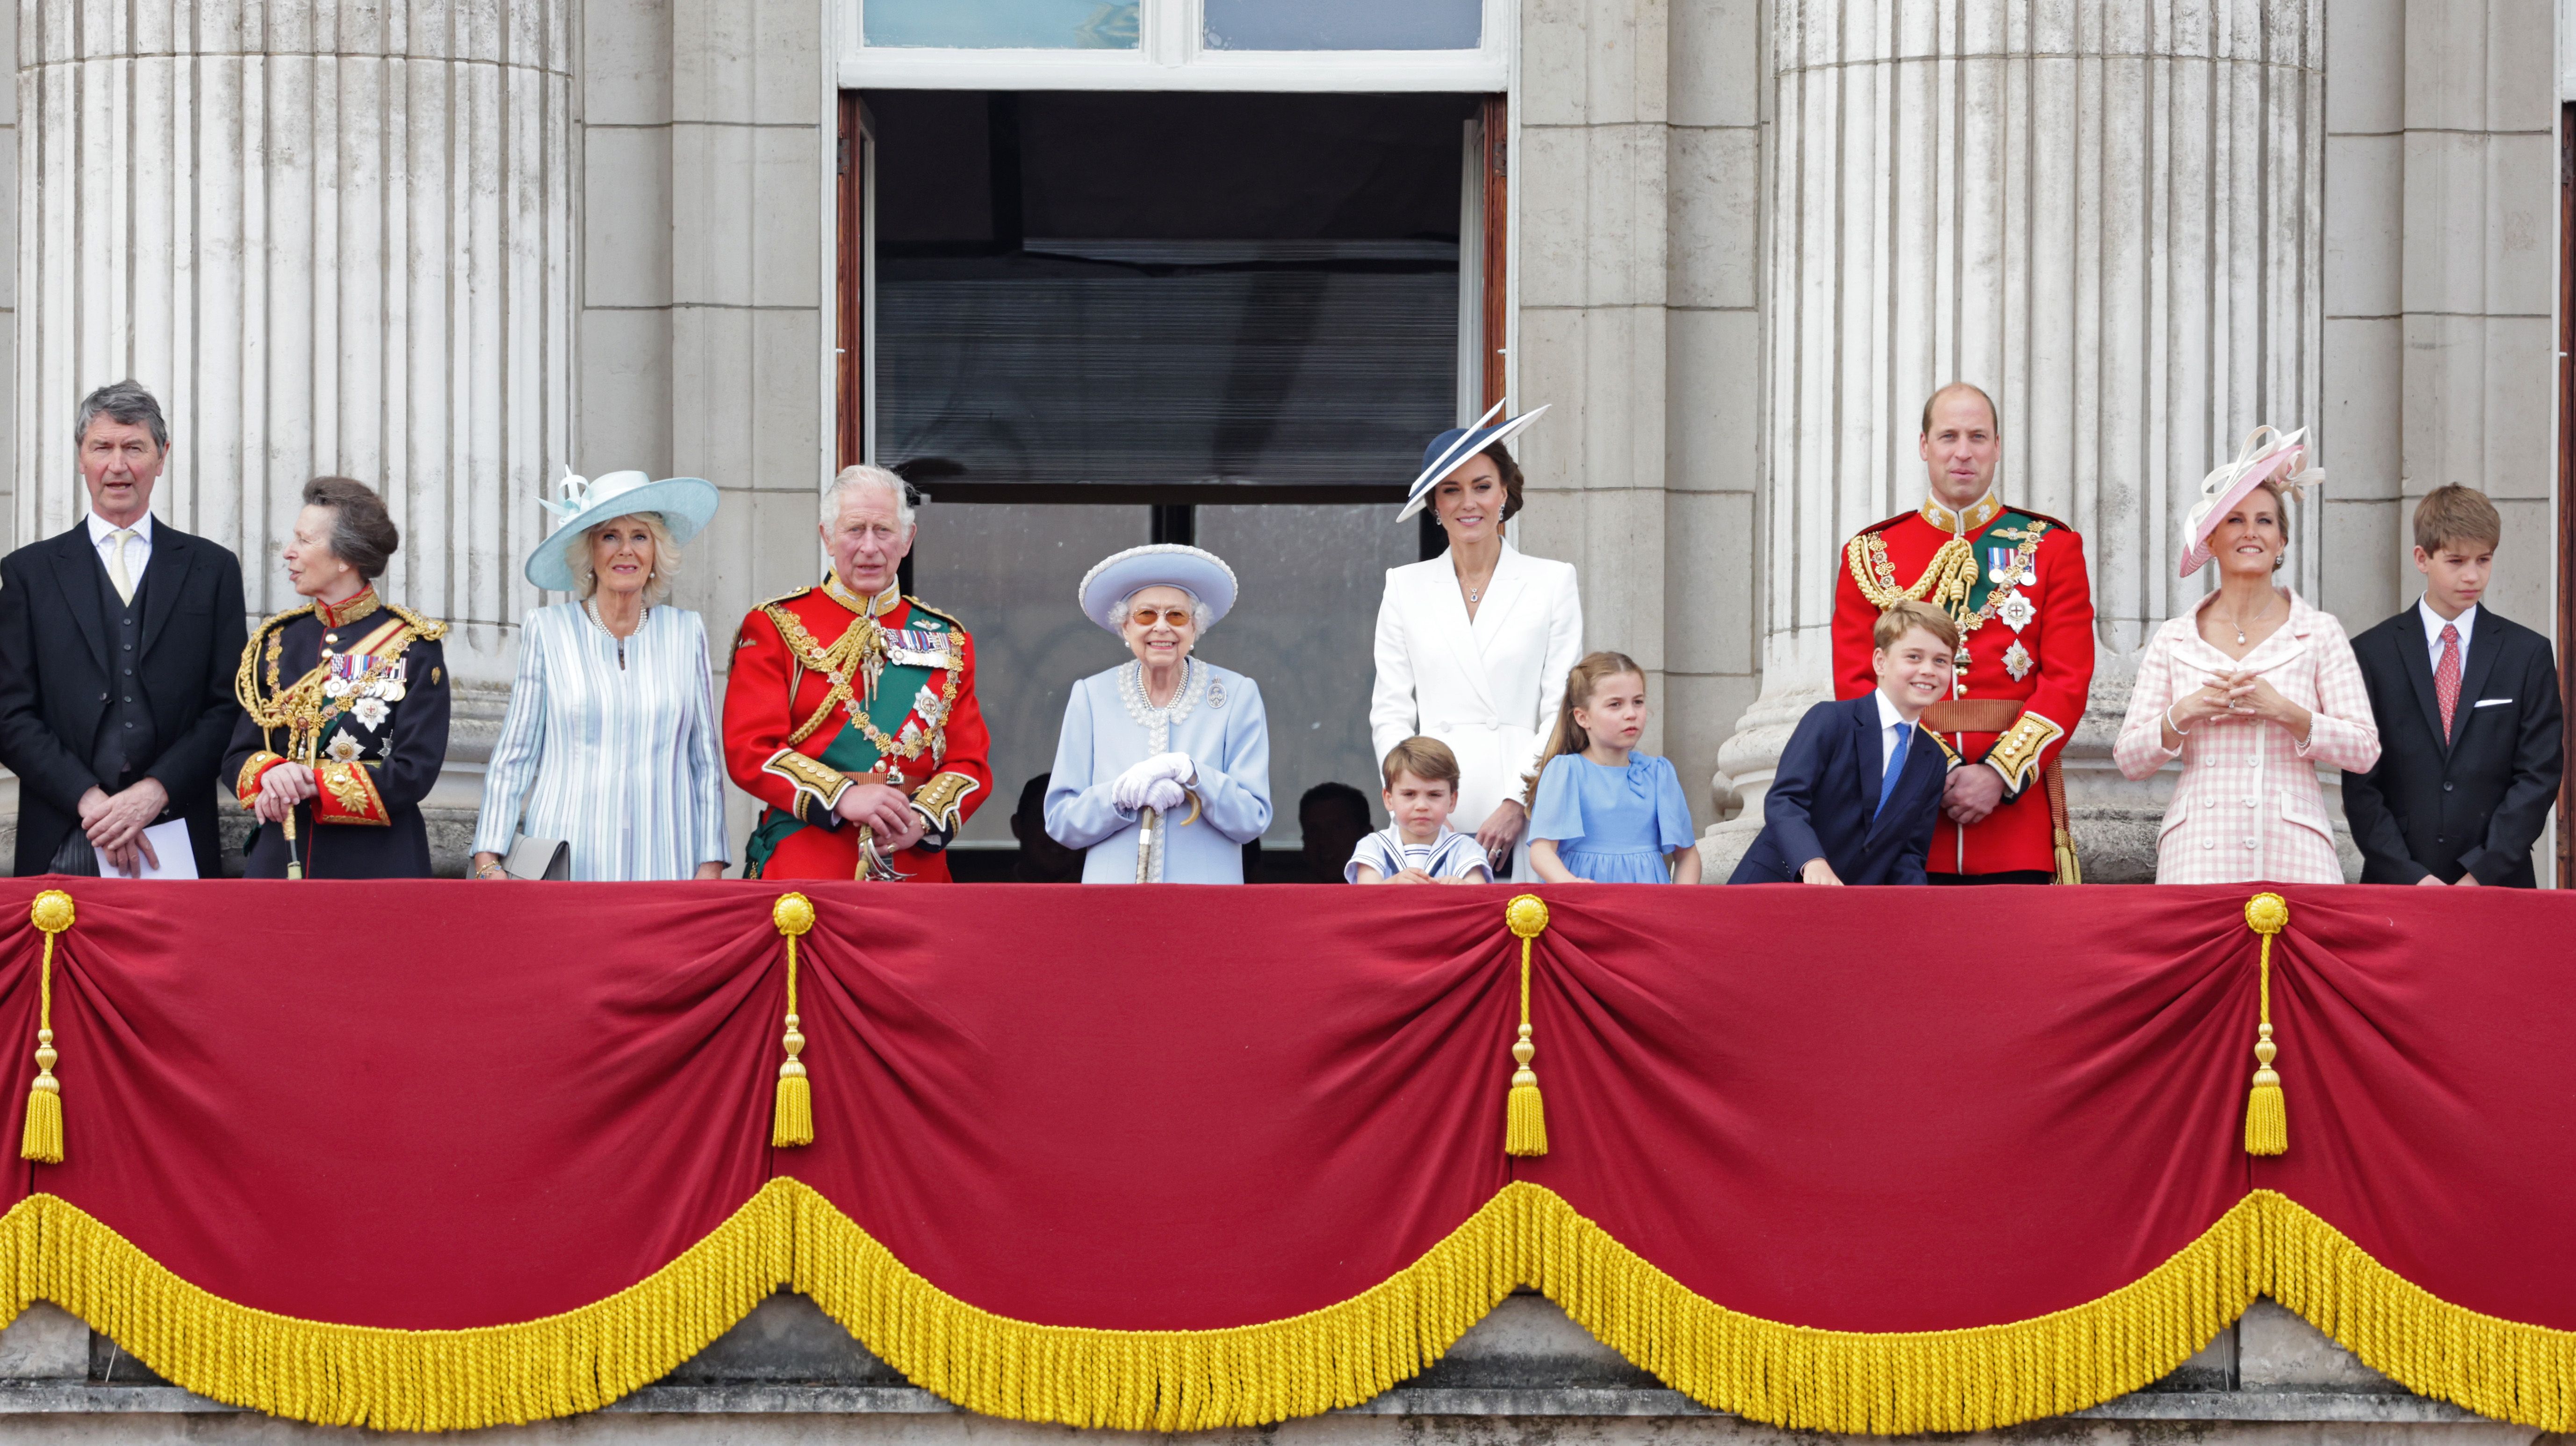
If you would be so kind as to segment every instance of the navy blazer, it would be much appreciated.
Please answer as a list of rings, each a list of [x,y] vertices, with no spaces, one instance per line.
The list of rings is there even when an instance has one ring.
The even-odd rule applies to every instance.
[[[2411,606],[2351,640],[2382,739],[2379,760],[2367,773],[2343,772],[2342,803],[2364,861],[2364,883],[2413,884],[2429,873],[2451,883],[2470,873],[2483,885],[2535,887],[2532,850],[2557,802],[2563,765],[2559,684],[2548,638],[2481,607],[2470,635],[2450,735],[2443,736],[2431,658],[2418,606]]]
[[[1763,803],[1765,824],[1730,879],[1731,883],[1798,882],[1805,863],[1821,856],[1846,885],[1926,884],[1926,859],[1938,815],[1948,765],[1938,739],[1918,728],[1908,743],[1899,780],[1884,809],[1878,809],[1882,772],[1879,707],[1875,690],[1858,698],[1819,703],[1802,717],[1785,749]]]

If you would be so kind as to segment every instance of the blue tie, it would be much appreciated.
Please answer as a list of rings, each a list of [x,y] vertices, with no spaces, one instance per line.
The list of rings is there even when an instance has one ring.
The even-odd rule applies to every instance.
[[[1910,726],[1890,725],[1903,727],[1886,765],[1876,812],[1883,810],[1892,795],[1903,770],[1911,735],[1914,730]]]

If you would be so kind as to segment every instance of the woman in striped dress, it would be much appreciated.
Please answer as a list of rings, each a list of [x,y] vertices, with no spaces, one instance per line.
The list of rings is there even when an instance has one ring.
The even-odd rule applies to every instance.
[[[524,575],[539,588],[573,593],[574,601],[535,610],[523,621],[518,671],[507,713],[489,762],[474,847],[477,878],[506,878],[501,862],[518,834],[569,843],[571,877],[578,880],[719,879],[729,863],[722,768],[706,637],[700,616],[665,603],[682,544],[705,525],[719,500],[713,484],[692,477],[651,481],[641,472],[622,472],[589,483],[568,476],[562,501],[546,503],[563,520],[528,559]]]

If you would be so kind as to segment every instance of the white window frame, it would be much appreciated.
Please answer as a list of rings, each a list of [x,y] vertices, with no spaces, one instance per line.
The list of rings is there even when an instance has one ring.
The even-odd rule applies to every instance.
[[[838,85],[847,88],[1277,91],[1506,91],[1519,7],[1515,0],[1482,0],[1481,46],[1472,50],[1250,52],[1204,48],[1204,0],[1140,0],[1138,48],[1132,50],[869,47],[864,44],[863,0],[836,0],[843,40],[836,67]]]

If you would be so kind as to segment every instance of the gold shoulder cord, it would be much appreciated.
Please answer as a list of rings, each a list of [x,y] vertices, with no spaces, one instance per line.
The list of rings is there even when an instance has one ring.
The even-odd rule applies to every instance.
[[[1854,535],[1846,549],[1847,568],[1865,598],[1881,612],[1906,599],[1927,601],[1954,614],[1963,606],[1977,578],[1974,547],[1962,537],[1952,537],[1937,550],[1923,574],[1910,587],[1898,584],[1882,536],[1873,532]]]
[[[321,664],[282,688],[279,683],[282,624],[311,610],[306,608],[279,615],[265,624],[246,647],[236,677],[236,699],[264,735],[283,728],[289,732],[289,748],[281,755],[309,766],[321,732],[372,684],[381,679],[417,637],[443,635],[444,624],[431,623],[436,633],[424,629],[407,613],[400,613],[406,624],[405,630],[371,658],[367,667],[341,698],[329,698],[322,689],[331,669]],[[261,697],[259,661],[264,660],[267,697]]]
[[[1974,547],[1965,537],[1953,536],[1938,549],[1920,577],[1909,587],[1898,584],[1882,535],[1873,532],[1855,535],[1846,547],[1846,566],[1866,600],[1882,612],[1907,598],[1929,602],[1954,616],[1963,634],[1983,625],[2006,589],[1999,587],[1991,592],[1985,607],[1972,612],[1965,607],[1979,574]],[[2050,529],[2048,523],[2036,522],[2028,529],[1996,534],[2018,538],[2012,569],[2017,573],[2030,568],[2042,536]]]
[[[870,619],[858,615],[830,648],[824,648],[797,616],[777,604],[763,604],[760,609],[776,626],[796,663],[802,668],[822,673],[832,686],[819,708],[786,739],[791,748],[812,737],[835,708],[858,696],[854,680],[873,697],[875,681],[884,664],[886,652],[881,629]],[[791,708],[797,679],[791,677],[789,699]]]
[[[773,605],[763,605],[799,667],[822,673],[832,684],[822,703],[785,741],[791,749],[815,735],[836,707],[859,702],[861,685],[870,699],[888,656],[883,628],[871,619],[858,616],[830,649],[823,648],[797,616]],[[910,746],[878,729],[861,706],[849,706],[846,715],[883,757],[907,760],[917,757],[931,744],[933,733],[925,733]],[[953,655],[952,666],[946,667],[940,706],[942,723],[961,688],[966,635],[953,629],[948,632]],[[789,697],[791,705],[798,680],[791,676]]]

